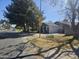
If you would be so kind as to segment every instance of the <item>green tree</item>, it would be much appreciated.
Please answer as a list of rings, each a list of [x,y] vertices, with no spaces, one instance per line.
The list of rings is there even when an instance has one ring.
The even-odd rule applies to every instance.
[[[41,15],[40,17],[41,13],[38,9],[34,2],[31,0],[10,0],[12,1],[11,5],[9,5],[6,7],[7,11],[5,11],[5,17],[8,18],[11,24],[17,24],[15,25],[23,27],[23,31],[28,31],[29,33],[29,27],[33,27],[33,25],[35,25],[37,20],[38,20],[36,15],[38,15],[38,17],[42,18],[42,17]],[[43,19],[41,19],[41,20],[42,20]]]
[[[31,20],[33,21],[32,26],[35,26],[38,32],[40,32],[40,28],[42,24],[42,22],[44,19],[42,11],[40,10],[39,9],[36,5],[35,3],[31,3],[32,7],[31,6],[32,13],[32,17],[31,18],[36,20]]]

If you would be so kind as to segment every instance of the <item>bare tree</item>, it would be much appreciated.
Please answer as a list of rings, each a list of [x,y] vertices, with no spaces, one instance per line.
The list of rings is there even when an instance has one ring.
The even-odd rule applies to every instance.
[[[77,31],[76,22],[76,21],[78,18],[77,19],[78,14],[77,10],[79,5],[79,3],[78,5],[79,0],[68,0],[66,10],[66,16],[68,17],[68,21],[69,19],[71,23],[71,28],[72,34],[76,37],[78,35],[76,31]]]
[[[66,15],[66,17],[70,22],[71,23],[71,31],[72,31],[72,34],[73,36],[78,37],[79,36],[79,34],[78,34],[78,28],[77,28],[79,25],[77,24],[77,26],[76,26],[76,20],[78,20],[79,21],[78,19],[79,19],[79,0],[65,0],[66,2],[65,2],[65,15]],[[53,4],[57,5],[57,4],[59,1],[62,1],[62,0],[56,0],[55,2],[54,0],[47,0],[50,1]],[[64,0],[63,0],[64,1]]]

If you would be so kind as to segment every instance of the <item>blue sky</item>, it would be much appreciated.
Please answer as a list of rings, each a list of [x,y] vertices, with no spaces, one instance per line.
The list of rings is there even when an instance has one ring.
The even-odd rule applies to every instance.
[[[41,9],[44,13],[43,15],[44,15],[45,18],[45,22],[47,22],[47,21],[52,21],[52,22],[55,22],[55,21],[60,21],[64,19],[64,14],[61,11],[64,8],[63,5],[65,4],[63,3],[63,5],[61,5],[60,4],[54,7],[48,2],[46,0],[42,0],[42,8]],[[11,3],[11,0],[0,0],[0,19],[2,19],[3,18],[3,12],[4,12],[6,6]],[[36,3],[37,6],[40,7],[40,0],[34,0],[35,3]],[[60,5],[60,6],[59,5]]]

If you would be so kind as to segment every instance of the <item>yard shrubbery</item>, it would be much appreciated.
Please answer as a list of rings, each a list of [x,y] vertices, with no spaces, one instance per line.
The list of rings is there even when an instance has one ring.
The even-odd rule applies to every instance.
[[[54,38],[54,35],[48,35],[47,38]]]

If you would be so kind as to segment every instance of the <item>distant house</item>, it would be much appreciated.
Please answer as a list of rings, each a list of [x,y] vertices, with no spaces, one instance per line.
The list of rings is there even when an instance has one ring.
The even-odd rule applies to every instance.
[[[71,22],[62,22],[65,35],[66,34],[73,34],[73,32],[71,26]],[[75,34],[79,34],[79,22],[75,22],[75,26],[76,30],[75,29]]]
[[[69,35],[73,33],[72,31],[71,24],[70,22],[66,21],[61,21],[63,22],[58,22],[52,23],[52,22],[44,24],[43,24],[41,29],[42,31],[42,33],[47,33],[51,34],[56,33],[61,33]],[[76,27],[77,31],[76,29],[76,34],[79,34],[79,23],[77,22],[75,23]]]
[[[61,33],[62,29],[60,26],[54,23],[48,23],[49,30],[49,34],[56,33]]]
[[[63,30],[64,34],[65,34],[69,35],[73,33],[72,32],[71,23],[70,22],[61,22],[61,23],[63,26]]]
[[[67,21],[62,21],[60,22],[55,22],[55,24],[56,24],[60,27],[62,27],[62,33],[65,34],[72,34],[71,23]]]
[[[0,31],[12,31],[16,29],[10,24],[9,23],[9,22],[5,20],[1,20],[0,23]]]
[[[73,32],[71,26],[71,22],[70,22],[66,20],[61,22],[56,22],[56,24],[60,26],[61,28],[62,26],[63,32],[61,32],[68,35],[73,34]],[[75,34],[79,34],[79,22],[75,22],[75,26],[76,30],[75,29]]]
[[[76,33],[76,35],[77,33],[79,38],[79,21],[76,26],[76,30],[77,28]]]
[[[44,33],[50,33],[48,34],[57,33],[62,33],[62,27],[59,27],[59,25],[57,25],[54,23],[45,23],[47,24],[43,23],[41,28],[41,32]]]

